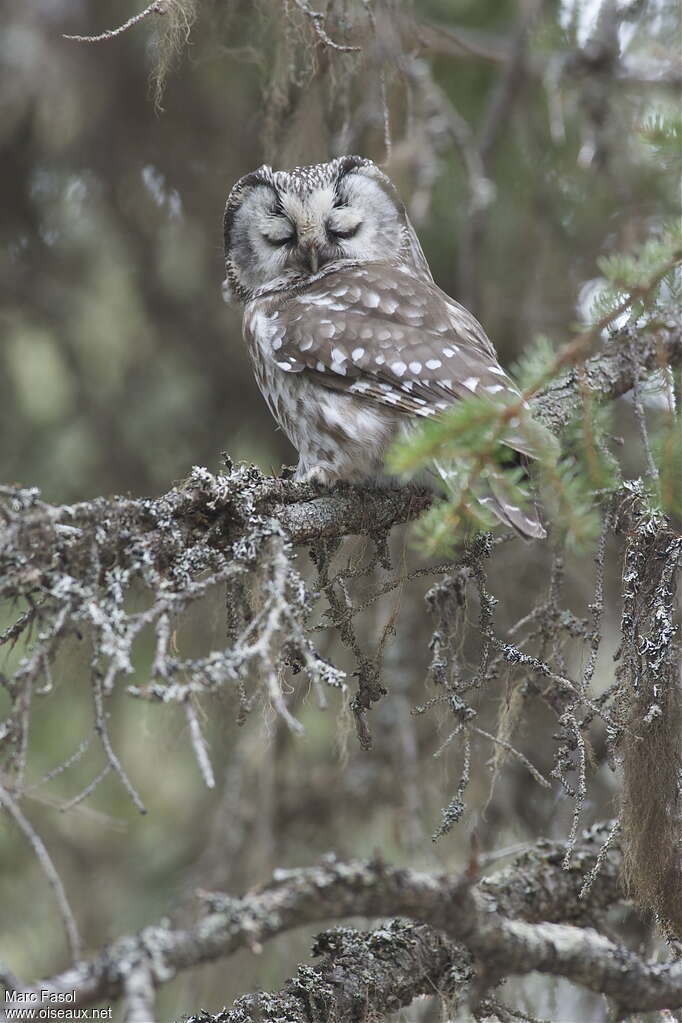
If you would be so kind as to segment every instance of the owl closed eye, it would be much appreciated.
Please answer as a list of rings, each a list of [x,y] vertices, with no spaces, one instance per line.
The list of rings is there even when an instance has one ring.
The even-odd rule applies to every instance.
[[[393,184],[369,159],[352,156],[282,172],[264,165],[236,182],[229,196],[224,217],[226,298],[244,303],[244,334],[256,379],[272,413],[299,453],[297,477],[325,483],[385,479],[385,452],[396,437],[472,393],[497,405],[520,399],[518,391],[498,362],[494,348],[477,319],[435,285],[416,234]],[[516,507],[505,492],[504,481],[489,470],[486,491],[476,496],[495,516],[525,537],[543,537],[545,531],[531,506]],[[514,419],[504,441],[523,456],[534,456],[527,431],[513,429]],[[447,486],[448,466],[436,467]]]
[[[408,259],[416,241],[415,268],[428,273],[427,265],[401,202],[391,182],[371,161],[356,157],[346,157],[329,163],[288,172],[264,166],[242,178],[233,188],[225,212],[225,230],[228,280],[232,293],[240,299],[272,282],[308,276],[333,263],[345,260],[369,261],[392,258],[401,253]]]

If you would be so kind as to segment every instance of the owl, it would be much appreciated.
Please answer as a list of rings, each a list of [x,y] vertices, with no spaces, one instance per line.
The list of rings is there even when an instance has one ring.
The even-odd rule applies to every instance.
[[[436,285],[415,232],[392,182],[371,160],[348,155],[325,163],[276,172],[266,164],[237,181],[228,197],[224,219],[225,267],[224,298],[244,304],[243,332],[258,384],[275,419],[298,451],[296,478],[325,484],[385,480],[384,458],[393,440],[425,418],[437,416],[464,397],[473,394],[496,403],[519,399],[519,392],[499,364],[494,347],[475,318]],[[527,538],[541,538],[546,534],[535,512],[512,503],[502,474],[488,469],[485,491],[475,495],[497,519]],[[504,440],[521,458],[534,455],[523,432],[513,430]],[[440,475],[447,481],[448,467],[439,466]]]

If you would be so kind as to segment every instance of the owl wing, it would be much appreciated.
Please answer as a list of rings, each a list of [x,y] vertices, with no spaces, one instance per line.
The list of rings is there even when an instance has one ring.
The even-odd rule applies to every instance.
[[[431,417],[452,406],[457,400],[474,394],[501,406],[518,400],[521,394],[499,364],[493,346],[474,317],[432,283],[406,267],[383,264],[365,264],[358,267],[340,269],[283,299],[282,294],[259,300],[246,318],[246,336],[268,354],[284,372],[304,374],[321,386],[354,395],[365,400],[412,416]],[[505,436],[506,444],[530,456],[535,453],[527,431],[510,430]]]

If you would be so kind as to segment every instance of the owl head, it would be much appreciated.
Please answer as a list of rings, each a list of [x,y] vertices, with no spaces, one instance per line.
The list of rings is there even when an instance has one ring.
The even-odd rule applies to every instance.
[[[430,277],[427,263],[403,205],[392,182],[371,160],[356,156],[346,156],[323,164],[298,167],[290,171],[273,171],[270,166],[264,165],[240,179],[231,190],[225,210],[224,229],[226,279],[223,288],[226,300],[246,301],[257,289],[285,289],[323,274],[344,261],[361,262],[379,261],[404,262],[412,265],[417,273]]]

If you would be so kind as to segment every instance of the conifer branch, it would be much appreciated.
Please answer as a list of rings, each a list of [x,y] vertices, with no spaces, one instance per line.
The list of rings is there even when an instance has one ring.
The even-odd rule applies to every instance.
[[[65,972],[20,990],[43,990],[56,993],[76,990],[78,1007],[134,993],[139,975],[156,987],[198,964],[228,957],[241,948],[251,948],[303,924],[361,916],[405,916],[428,925],[419,932],[430,963],[439,962],[442,970],[467,961],[467,954],[457,943],[479,942],[475,935],[484,916],[491,925],[481,928],[484,943],[494,941],[490,934],[499,932],[501,942],[511,941],[508,964],[523,973],[520,946],[530,936],[539,943],[527,962],[544,963],[542,921],[562,921],[564,931],[584,936],[580,962],[594,949],[606,948],[604,939],[575,926],[594,919],[594,914],[622,899],[619,880],[622,858],[616,842],[602,859],[587,901],[577,898],[585,876],[594,869],[609,825],[601,825],[584,834],[576,846],[570,870],[563,870],[564,844],[543,841],[532,847],[512,864],[472,886],[470,879],[430,875],[377,862],[327,860],[322,866],[276,872],[269,884],[240,898],[220,893],[201,893],[205,911],[194,927],[174,930],[165,922],[147,927],[138,934],[120,938],[91,959],[83,959]],[[677,1003],[669,991],[676,969],[660,963],[656,972],[662,980],[657,993],[649,990],[653,967],[631,955],[630,1003],[634,1008]],[[494,945],[500,966],[505,962],[499,942]],[[455,943],[444,941],[434,930],[451,935]],[[530,931],[519,930],[523,920]]]

